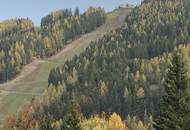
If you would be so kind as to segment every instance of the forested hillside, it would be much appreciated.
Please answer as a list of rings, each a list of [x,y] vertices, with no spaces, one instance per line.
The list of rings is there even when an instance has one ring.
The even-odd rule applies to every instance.
[[[140,7],[135,8],[131,14],[126,18],[126,25],[122,31],[122,35],[129,45],[133,48],[137,50],[138,51],[132,51],[132,57],[144,58],[148,58],[161,55],[163,53],[172,51],[176,45],[181,44],[186,44],[189,42],[190,28],[190,21],[188,20],[190,16],[189,13],[190,8],[189,7],[190,2],[187,0],[152,0],[152,1],[141,5]]]
[[[65,46],[61,51],[54,55],[49,58],[40,59],[36,59],[31,63],[23,67],[22,71],[12,80],[8,82],[0,84],[1,88],[0,101],[0,123],[1,125],[3,119],[5,119],[6,115],[17,114],[22,106],[25,105],[26,101],[30,101],[32,99],[37,95],[37,96],[42,94],[44,90],[48,85],[48,76],[51,69],[57,66],[60,66],[68,60],[72,59],[75,55],[79,55],[80,53],[85,51],[86,48],[90,45],[90,41],[95,41],[102,37],[104,34],[110,30],[114,29],[121,26],[124,23],[126,15],[130,12],[132,8],[127,8],[123,9],[118,9],[111,11],[113,12],[106,13],[106,23],[104,24],[100,27],[89,33],[83,35],[66,45]]]
[[[149,114],[154,115],[159,111],[158,106],[159,101],[162,91],[162,83],[167,64],[168,57],[163,54],[173,51],[178,44],[185,44],[189,42],[189,26],[190,28],[189,19],[189,6],[187,6],[190,2],[182,0],[181,1],[177,0],[175,2],[170,0],[164,1],[161,0],[152,2],[144,3],[140,6],[135,8],[126,18],[126,24],[121,28],[110,32],[97,42],[92,45],[83,53],[79,56],[68,62],[62,66],[51,70],[49,77],[49,85],[53,84],[56,86],[61,84],[65,85],[68,93],[75,93],[77,96],[83,113],[87,116],[89,116],[93,113],[100,113],[103,111],[109,113],[115,112],[119,113],[122,117],[126,117],[128,114],[137,115],[143,119],[146,112]]]
[[[42,31],[42,38],[44,45],[45,51],[45,55],[48,56],[54,54],[54,53],[59,51],[64,45],[68,43],[68,41],[76,39],[79,36],[86,33],[90,32],[104,23],[105,23],[105,13],[103,9],[90,7],[84,14],[80,15],[78,9],[76,9],[74,15],[73,14],[71,10],[66,10],[54,12],[43,18],[42,19],[41,25]]]
[[[35,58],[41,58],[50,56],[54,54],[63,48],[69,41],[74,39],[85,33],[87,33],[93,30],[101,25],[105,22],[105,11],[100,8],[96,8],[90,7],[84,14],[80,14],[77,8],[74,14],[71,10],[66,10],[54,12],[47,16],[43,18],[41,24],[41,28],[34,27],[33,22],[28,19],[14,19],[6,21],[0,23],[0,76],[0,82],[4,82],[9,80],[13,78],[17,74],[20,72],[23,66],[31,62]]]
[[[28,19],[13,19],[15,20],[10,20],[0,23],[0,82],[3,82],[8,80],[12,78],[18,73],[20,72],[23,66],[33,61],[33,58],[39,56],[41,52],[42,45],[41,41],[40,30],[37,28],[35,28],[32,21]]]
[[[49,85],[45,92],[43,97],[37,100],[34,100],[28,105],[24,109],[17,118],[8,118],[7,124],[5,124],[5,128],[14,127],[25,129],[32,128],[36,130],[42,129],[47,130],[55,130],[59,129],[68,130],[87,130],[90,128],[93,130],[154,130],[153,125],[156,126],[155,128],[167,130],[186,130],[190,129],[189,124],[189,98],[188,73],[187,66],[183,57],[188,58],[190,49],[188,44],[190,35],[190,1],[186,0],[148,0],[133,9],[129,15],[127,15],[125,24],[120,28],[111,31],[105,34],[102,38],[97,41],[92,43],[83,53],[62,65],[51,70],[48,80]],[[180,52],[174,51],[179,46]],[[152,118],[158,118],[155,123]]]

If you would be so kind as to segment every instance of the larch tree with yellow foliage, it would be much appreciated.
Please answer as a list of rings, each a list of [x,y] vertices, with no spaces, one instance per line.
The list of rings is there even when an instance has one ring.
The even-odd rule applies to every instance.
[[[95,116],[87,120],[82,121],[81,125],[82,129],[83,130],[129,130],[128,128],[122,120],[120,116],[115,113],[114,113],[108,118],[110,119],[107,119],[104,117]]]

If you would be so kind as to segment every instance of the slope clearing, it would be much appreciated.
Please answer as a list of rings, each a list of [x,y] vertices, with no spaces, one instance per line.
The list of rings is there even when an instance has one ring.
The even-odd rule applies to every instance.
[[[44,60],[38,59],[23,68],[22,72],[14,79],[6,83],[2,84],[0,84],[1,88],[0,93],[0,119],[4,120],[3,119],[6,115],[11,114],[16,114],[19,110],[25,103],[26,101],[31,99],[35,96],[36,96],[40,95],[43,91],[45,87],[47,87],[48,81],[47,83],[49,71],[57,66],[62,65],[65,61],[70,59],[74,56],[79,54],[83,51],[84,51],[91,41],[94,41],[101,37],[104,33],[120,26],[124,23],[124,21],[126,14],[132,9],[119,9],[107,14],[108,16],[106,23],[99,28],[92,32],[84,35],[82,36],[78,39],[69,44],[60,52],[54,56],[46,60]]]

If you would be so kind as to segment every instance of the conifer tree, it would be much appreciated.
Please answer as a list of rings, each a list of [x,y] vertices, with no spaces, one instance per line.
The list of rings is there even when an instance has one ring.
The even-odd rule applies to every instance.
[[[76,102],[76,99],[72,99],[70,104],[69,105],[67,109],[68,110],[66,115],[64,116],[63,121],[63,125],[62,129],[65,130],[81,130],[80,119],[80,114],[79,109],[80,109]]]
[[[156,121],[157,124],[154,126],[159,130],[189,130],[190,128],[189,121],[190,123],[190,103],[189,86],[189,82],[187,66],[185,59],[180,51],[176,51],[173,55],[171,62],[171,63],[168,68],[167,75],[165,79],[164,87],[165,89],[165,93],[161,100],[160,105],[160,114],[157,120]]]

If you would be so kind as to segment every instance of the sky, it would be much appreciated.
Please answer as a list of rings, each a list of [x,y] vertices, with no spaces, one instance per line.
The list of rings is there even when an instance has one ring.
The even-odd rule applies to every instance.
[[[79,8],[80,12],[84,12],[89,6],[93,6],[97,7],[99,6],[103,7],[106,11],[110,11],[112,10],[119,5],[129,3],[135,5],[140,4],[141,0],[0,0],[0,21],[3,21],[8,19],[17,18],[29,18],[33,21],[35,25],[39,26],[40,24],[41,18],[45,16],[51,12],[54,11],[61,9],[69,8],[74,9],[77,7]]]

